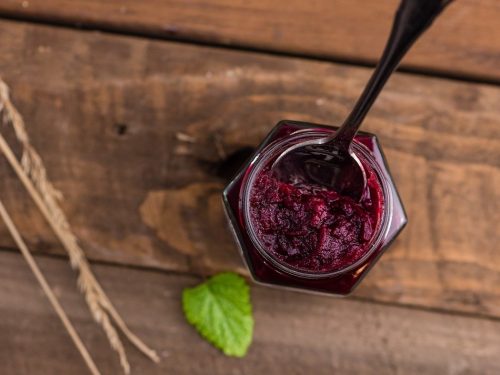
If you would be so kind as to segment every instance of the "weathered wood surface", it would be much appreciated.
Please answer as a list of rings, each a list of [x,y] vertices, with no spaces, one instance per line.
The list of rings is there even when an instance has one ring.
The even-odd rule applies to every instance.
[[[323,123],[340,123],[370,75],[368,69],[118,36],[6,22],[0,22],[0,72],[12,89],[12,98],[24,116],[32,140],[46,162],[50,178],[64,194],[63,207],[90,258],[119,263],[147,266],[168,270],[210,273],[220,270],[244,270],[224,220],[219,195],[224,182],[215,172],[225,156],[243,147],[256,145],[279,119],[287,118]],[[372,111],[363,129],[379,134],[411,221],[407,228],[366,279],[355,295],[371,299],[500,316],[500,255],[498,251],[500,130],[500,88],[399,74],[393,78]],[[0,158],[0,193],[32,246],[39,251],[61,253],[61,249],[4,161]],[[0,246],[13,245],[0,223]]]
[[[134,374],[294,374],[446,374],[471,374],[492,375],[500,373],[500,322],[429,312],[406,308],[312,296],[260,287],[252,289],[256,322],[254,342],[245,359],[227,358],[197,336],[197,332],[184,321],[179,303],[182,289],[198,282],[195,278],[112,266],[94,266],[98,277],[114,302],[132,328],[161,354],[162,362],[156,366],[127,345]],[[2,252],[0,256],[0,355],[2,375],[61,374],[87,374],[86,368],[20,255]],[[92,320],[80,295],[75,289],[74,276],[64,260],[41,258],[37,260],[48,276],[70,317],[104,374],[119,374],[120,370],[116,355],[109,347],[105,337]]]
[[[319,0],[315,1],[263,0],[207,0],[187,1],[165,0],[116,0],[112,1],[90,0],[1,0],[0,5],[0,15],[4,15],[114,30],[134,32],[162,37],[201,41],[213,43],[311,55],[337,59],[374,62],[379,56],[389,30],[393,14],[399,0],[372,1],[360,0]],[[491,79],[500,81],[500,3],[496,0],[460,0],[455,2],[428,34],[422,39],[404,62],[406,67]]]

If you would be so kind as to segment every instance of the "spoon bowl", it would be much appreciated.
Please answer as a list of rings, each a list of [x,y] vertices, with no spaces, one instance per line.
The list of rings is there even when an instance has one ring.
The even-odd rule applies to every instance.
[[[366,184],[366,174],[359,158],[349,149],[344,149],[336,147],[331,142],[331,137],[326,137],[318,139],[309,140],[290,147],[281,154],[274,162],[271,167],[278,179],[285,182],[296,184],[319,185],[335,191],[342,195],[349,196],[356,201],[360,200],[363,194]]]

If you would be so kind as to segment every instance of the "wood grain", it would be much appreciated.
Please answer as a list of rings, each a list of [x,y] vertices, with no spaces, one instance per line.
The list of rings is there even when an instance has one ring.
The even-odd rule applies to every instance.
[[[354,301],[312,296],[254,286],[252,293],[256,324],[253,344],[244,360],[225,357],[199,337],[192,327],[185,322],[181,312],[180,299],[182,289],[196,284],[199,280],[186,276],[177,276],[112,266],[94,266],[97,276],[133,330],[159,351],[163,359],[157,367],[131,348],[127,347],[134,374],[207,374],[271,374],[409,374],[498,374],[500,370],[498,355],[500,348],[500,322]],[[46,374],[87,374],[87,370],[19,254],[0,252],[0,299],[0,368],[3,375]],[[81,297],[74,287],[74,276],[64,260],[38,258],[40,265],[49,277],[70,317],[75,324],[104,374],[119,374],[120,370],[116,355],[110,349],[104,336],[92,321]]]
[[[337,124],[343,119],[371,73],[368,69],[157,41],[30,25],[4,21],[0,23],[0,72],[11,87],[13,99],[26,120],[29,134],[47,165],[49,176],[64,195],[63,207],[90,258],[184,272],[207,273],[230,269],[245,272],[225,223],[220,202],[220,191],[226,180],[220,177],[227,156],[243,147],[255,146],[275,124],[283,118]],[[410,224],[364,282],[356,294],[371,299],[500,316],[500,255],[498,251],[500,163],[500,88],[399,74],[393,78],[372,111],[363,128],[379,135],[410,218]],[[63,252],[2,158],[0,162],[0,193],[32,247],[41,252]],[[8,236],[0,224],[0,246],[12,246]]]
[[[386,39],[398,0],[373,1],[359,0],[317,0],[312,2],[295,0],[248,0],[244,1],[212,0],[181,1],[171,0],[114,0],[110,1],[92,0],[3,0],[0,4],[0,14],[17,17],[106,29],[139,33],[147,35],[198,41],[331,58],[374,63],[378,59]],[[461,0],[454,3],[417,45],[404,62],[405,67],[500,81],[500,3],[495,0]]]

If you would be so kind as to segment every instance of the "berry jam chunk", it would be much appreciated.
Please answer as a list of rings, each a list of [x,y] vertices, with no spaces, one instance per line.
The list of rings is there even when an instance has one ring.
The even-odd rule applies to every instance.
[[[255,233],[265,250],[276,259],[302,271],[322,273],[340,270],[356,262],[369,250],[371,241],[378,227],[382,213],[383,201],[382,188],[374,172],[365,167],[368,179],[367,187],[360,202],[355,202],[349,197],[343,196],[319,186],[309,185],[294,185],[277,180],[270,171],[265,169],[257,177],[250,193],[250,216]]]

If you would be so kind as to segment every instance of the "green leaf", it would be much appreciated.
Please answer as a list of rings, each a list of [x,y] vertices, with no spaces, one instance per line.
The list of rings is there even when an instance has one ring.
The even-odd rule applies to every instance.
[[[243,278],[233,273],[221,273],[211,278],[203,284],[193,288],[188,288],[183,291],[183,308],[187,321],[195,327],[202,336],[229,356],[244,357],[252,340],[254,322],[252,312],[249,287]]]

